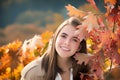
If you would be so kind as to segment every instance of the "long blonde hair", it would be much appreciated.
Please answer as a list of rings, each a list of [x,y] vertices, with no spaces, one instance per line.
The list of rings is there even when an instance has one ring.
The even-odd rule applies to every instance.
[[[57,53],[55,47],[55,45],[56,39],[58,35],[63,28],[65,26],[69,24],[73,26],[73,27],[77,27],[78,25],[82,25],[81,24],[78,18],[76,17],[72,17],[68,19],[63,22],[57,29],[55,33],[50,41],[49,45],[43,59],[42,64],[42,68],[45,69],[46,74],[45,75],[45,80],[55,80],[55,79],[57,72],[61,72],[62,70],[58,67],[57,62]],[[85,64],[80,65],[79,66],[73,58],[72,56],[71,59],[73,59],[73,74],[74,80],[80,80],[79,74],[80,70],[82,72],[87,72],[89,71],[88,66],[83,65]],[[81,41],[80,45],[83,47],[81,47],[79,52],[83,53],[87,53],[86,46],[86,41],[85,40]]]

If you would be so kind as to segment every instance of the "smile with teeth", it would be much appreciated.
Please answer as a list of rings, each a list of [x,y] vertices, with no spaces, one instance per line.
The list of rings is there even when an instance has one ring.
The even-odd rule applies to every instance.
[[[62,49],[66,51],[70,51],[71,50],[63,46],[61,46],[61,50]]]

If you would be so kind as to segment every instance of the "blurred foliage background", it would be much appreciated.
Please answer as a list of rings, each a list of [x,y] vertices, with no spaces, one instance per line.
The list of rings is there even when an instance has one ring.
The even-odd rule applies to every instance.
[[[30,62],[43,54],[47,47],[49,39],[50,39],[53,33],[59,25],[67,16],[66,10],[64,5],[64,8],[60,11],[65,13],[61,14],[60,12],[44,11],[43,12],[35,10],[30,9],[27,11],[25,11],[18,15],[18,16],[13,23],[9,24],[4,27],[1,26],[0,31],[0,71],[0,80],[20,80],[20,73],[24,66],[28,64]],[[119,67],[115,67],[110,70],[106,70],[104,74],[105,80],[120,80],[120,69]],[[78,2],[73,4],[80,10],[83,10],[87,12],[90,11],[91,11],[98,14],[104,14],[104,9],[103,12],[101,8],[101,10],[96,12],[96,11],[92,6],[92,5],[88,3],[84,3],[83,5],[78,5],[81,4],[85,1]],[[8,6],[5,6],[6,5],[11,5],[14,7],[13,3],[10,3],[13,2],[14,2],[14,0],[10,0],[10,2],[9,1],[6,0],[7,3],[4,3],[4,6],[7,10]],[[97,0],[98,6],[104,7],[103,2],[99,2],[102,0]],[[88,39],[87,42],[88,45],[92,45],[94,43]],[[20,3],[25,2],[22,0],[16,0],[16,3]],[[88,48],[88,51],[92,53],[94,51],[90,48]],[[107,66],[111,64],[108,60],[105,64]],[[108,0],[106,1],[111,1],[115,2],[115,0]],[[70,2],[68,0],[68,3],[66,1],[66,5]],[[4,0],[1,0],[1,4],[3,1]],[[4,18],[2,16],[1,20]],[[2,23],[5,20],[1,21]],[[71,2],[75,2],[74,0]],[[27,3],[27,0],[26,1],[25,3]],[[3,6],[3,4],[0,5]],[[3,13],[0,14],[3,15]],[[11,19],[11,18],[12,17],[8,18]],[[19,7],[21,10],[20,6]],[[4,12],[3,9],[2,11]],[[64,14],[66,15],[63,15]],[[40,19],[42,20],[39,20]],[[49,23],[46,23],[47,22]]]

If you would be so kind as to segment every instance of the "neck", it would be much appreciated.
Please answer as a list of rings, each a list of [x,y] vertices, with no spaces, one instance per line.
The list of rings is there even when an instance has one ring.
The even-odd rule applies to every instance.
[[[69,58],[64,58],[58,57],[58,66],[64,71],[68,71],[72,66],[72,60]]]

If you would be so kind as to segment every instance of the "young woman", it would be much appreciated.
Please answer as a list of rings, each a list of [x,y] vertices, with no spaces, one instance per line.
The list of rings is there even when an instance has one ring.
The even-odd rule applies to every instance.
[[[78,37],[75,34],[74,36],[76,29],[77,31],[77,26],[81,25],[81,24],[78,18],[74,17],[72,17],[66,20],[59,26],[49,43],[49,45],[46,51],[43,56],[42,56],[28,64],[22,71],[21,74],[21,80],[81,80],[80,77],[80,73],[88,73],[90,69],[91,68],[87,65],[83,65],[85,64],[83,62],[80,66],[80,64],[77,64],[77,61],[72,57],[76,54],[74,53],[87,53],[86,48],[86,41],[84,40],[80,41]]]

